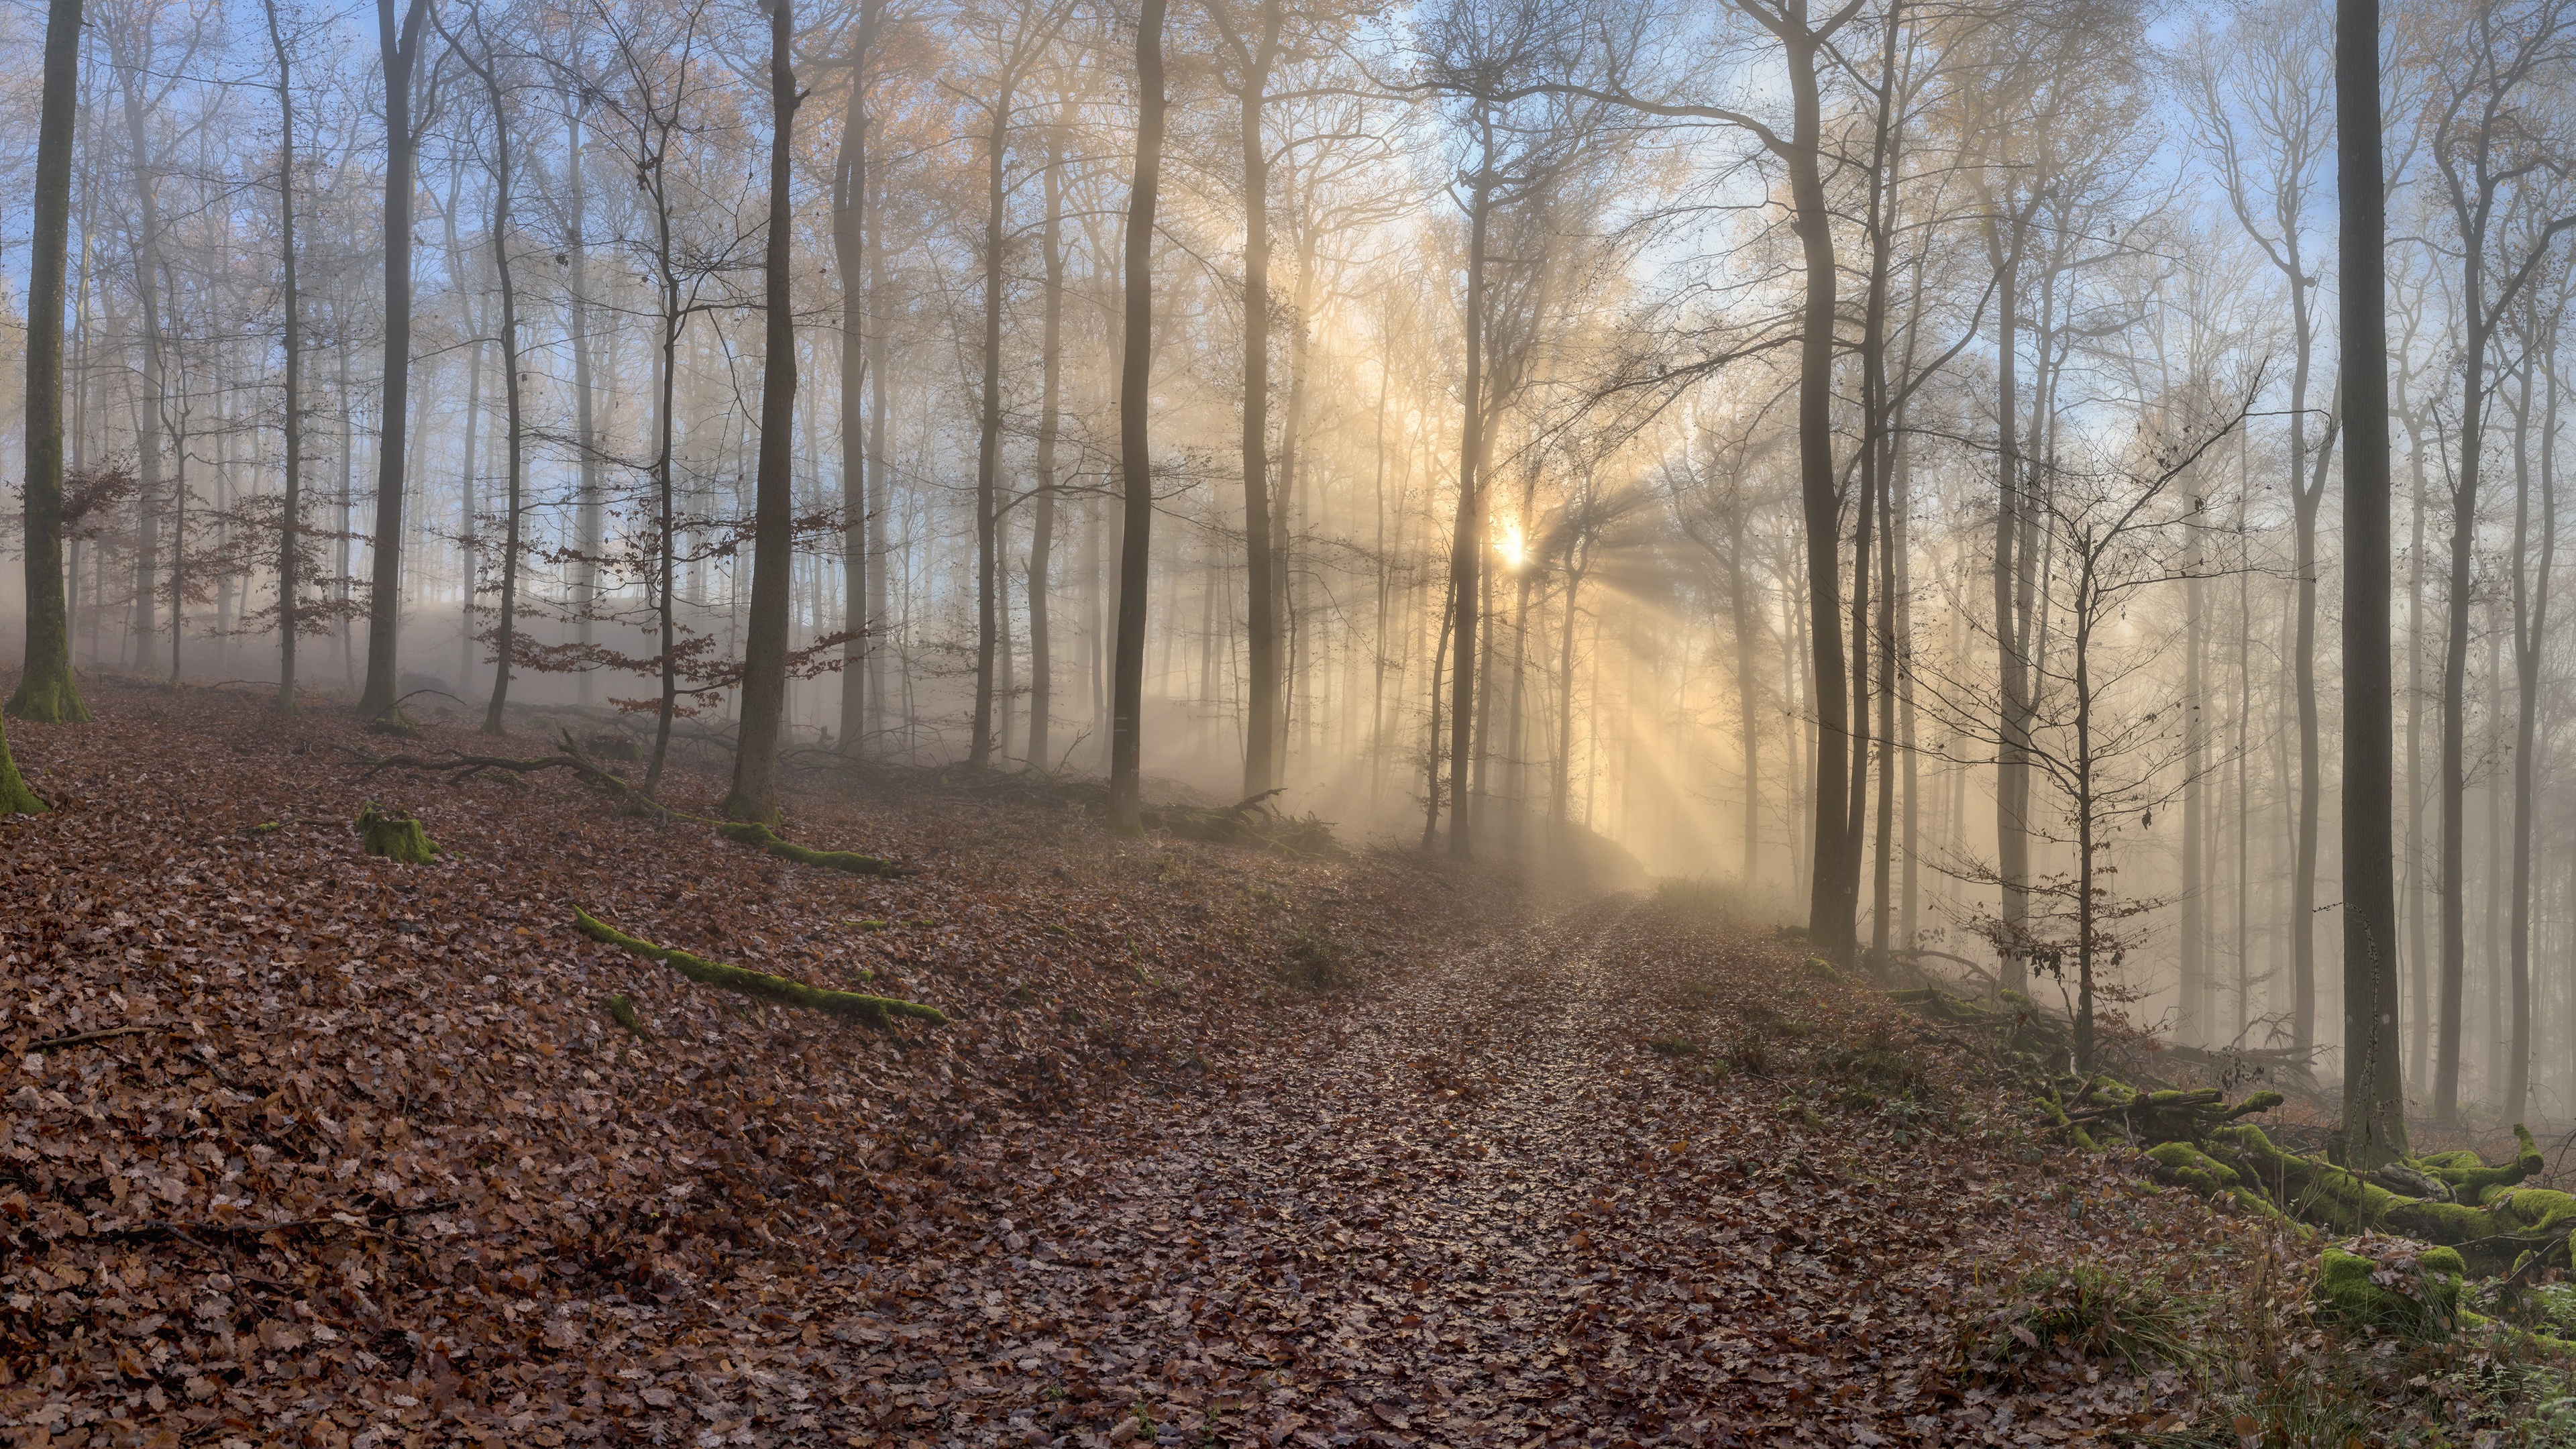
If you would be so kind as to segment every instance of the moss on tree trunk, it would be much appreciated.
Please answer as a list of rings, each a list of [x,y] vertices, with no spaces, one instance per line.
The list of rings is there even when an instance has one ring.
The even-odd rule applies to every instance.
[[[15,766],[10,754],[4,730],[0,730],[0,816],[45,813],[47,808],[26,784]]]
[[[936,1024],[946,1023],[950,1018],[937,1007],[896,999],[812,987],[790,979],[703,959],[687,952],[663,947],[618,930],[576,907],[576,925],[584,935],[667,965],[692,980],[772,1002],[887,1027],[897,1014]]]
[[[47,657],[48,647],[31,646],[28,666],[6,706],[8,716],[41,723],[68,724],[89,722],[92,717],[81,698],[68,660]],[[31,623],[30,635],[37,633],[37,626]]]

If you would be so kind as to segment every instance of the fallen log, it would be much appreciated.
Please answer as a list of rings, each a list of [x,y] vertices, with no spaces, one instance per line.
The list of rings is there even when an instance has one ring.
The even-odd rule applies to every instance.
[[[786,841],[758,822],[729,822],[717,826],[718,832],[723,838],[763,850],[772,855],[800,863],[856,874],[883,877],[898,877],[912,873],[910,869],[893,860],[857,852],[815,850]]]
[[[708,960],[626,934],[575,907],[576,926],[583,934],[668,966],[693,980],[764,1000],[885,1027],[898,1015],[942,1025],[950,1020],[947,1014],[933,1006],[896,999],[813,987],[794,980]]]

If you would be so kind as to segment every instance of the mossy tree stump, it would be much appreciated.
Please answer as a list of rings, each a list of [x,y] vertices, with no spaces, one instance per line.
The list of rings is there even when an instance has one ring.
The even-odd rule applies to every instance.
[[[364,806],[358,820],[364,852],[407,864],[424,865],[433,863],[441,848],[427,835],[421,823],[407,812],[382,810],[371,802]]]

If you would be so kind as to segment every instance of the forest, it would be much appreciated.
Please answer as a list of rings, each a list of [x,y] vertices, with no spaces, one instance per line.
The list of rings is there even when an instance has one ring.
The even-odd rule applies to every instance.
[[[375,0],[19,0],[0,26],[0,918],[0,1423],[22,1443],[1652,1443],[2576,1444],[2576,660],[2555,480],[2576,358],[2576,0]]]

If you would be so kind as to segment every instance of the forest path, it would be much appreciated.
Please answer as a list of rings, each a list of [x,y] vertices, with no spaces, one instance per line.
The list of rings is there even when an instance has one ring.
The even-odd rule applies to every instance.
[[[1969,1155],[1867,1122],[1843,1132],[1780,1096],[1788,1081],[1705,1078],[1646,1044],[1677,1023],[1709,1040],[1777,1042],[1781,1078],[1817,1025],[1773,1010],[1797,959],[1767,944],[1711,954],[1679,949],[1669,920],[1634,901],[1596,901],[1440,960],[1353,1003],[1313,1040],[1282,1042],[1203,1096],[1130,1092],[1084,1122],[1058,1126],[1033,1156],[1053,1168],[992,1231],[978,1262],[925,1265],[876,1303],[868,1340],[897,1340],[875,1376],[874,1424],[953,1442],[1144,1443],[1147,1420],[1164,1443],[1743,1443],[1824,1433],[1827,1442],[2007,1442],[2022,1427],[1936,1371],[1955,1355],[1940,1305],[1975,1272],[1958,1254],[1976,1221],[2024,1233],[1999,1175]],[[954,1343],[957,1322],[981,1318],[982,1342],[934,1385],[899,1346],[915,1334]],[[1875,1166],[1944,1178],[1951,1200],[1921,1206],[1894,1195],[1857,1152],[1876,1144],[1900,1160]],[[2099,1405],[2113,1421],[2144,1422],[2135,1396]]]

